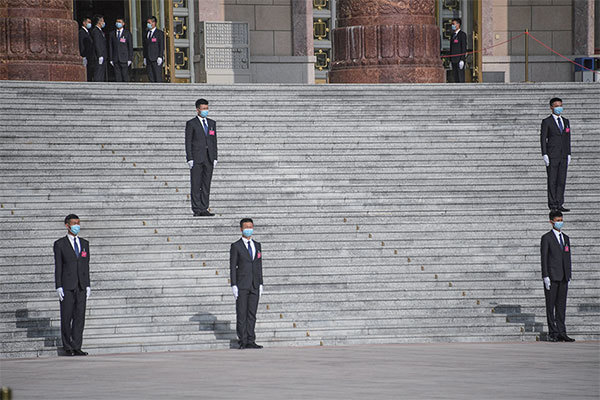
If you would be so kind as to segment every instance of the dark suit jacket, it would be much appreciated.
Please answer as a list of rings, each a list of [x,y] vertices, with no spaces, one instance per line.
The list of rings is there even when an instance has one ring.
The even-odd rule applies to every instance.
[[[164,59],[164,52],[165,48],[164,39],[164,32],[156,28],[151,37],[152,38],[148,38],[148,31],[144,32],[143,49],[143,54],[147,61],[156,61],[159,57]]]
[[[80,56],[86,57],[89,63],[94,57],[94,51],[93,42],[90,33],[82,27],[79,30],[79,48]]]
[[[231,286],[237,285],[239,289],[251,289],[254,283],[255,288],[263,284],[262,263],[261,244],[254,240],[255,250],[255,255],[254,260],[251,260],[249,252],[241,237],[239,240],[231,244],[230,253],[230,274]]]
[[[551,158],[557,159],[564,158],[571,154],[571,133],[569,120],[561,116],[565,130],[561,133],[557,124],[552,115],[542,120],[541,126],[541,145],[542,155],[547,155]]]
[[[218,159],[217,143],[216,122],[208,117],[207,119],[209,133],[206,135],[203,127],[198,117],[195,117],[186,123],[185,135],[186,153],[187,161],[194,160],[195,163],[200,163],[206,161],[208,156],[208,161],[212,162]],[[208,147],[208,155],[207,152],[207,145]]]
[[[571,250],[569,237],[563,233],[563,238],[565,246],[564,251],[562,248],[554,233],[551,231],[542,236],[541,241],[541,255],[542,277],[550,277],[550,281],[562,281],[564,277],[568,282],[571,278]]]
[[[108,62],[108,55],[106,39],[104,34],[102,30],[101,30],[96,26],[94,26],[91,31],[91,35],[94,47],[94,55],[93,59],[97,61],[100,57],[104,57],[104,63]]]
[[[459,63],[459,61],[465,61],[467,56],[463,53],[467,53],[467,36],[464,31],[460,30],[460,31],[452,36],[450,40],[450,54],[461,54],[460,56],[450,57],[450,61],[453,63]]]
[[[127,63],[127,61],[133,61],[133,42],[131,33],[127,30],[123,28],[121,40],[117,38],[117,32],[116,30],[110,33],[109,38],[109,59],[114,62]]]
[[[64,237],[54,242],[55,274],[55,280],[56,288],[63,287],[64,290],[74,290],[77,286],[79,281],[79,288],[84,289],[90,285],[89,270],[89,262],[90,256],[89,247],[89,243],[86,239],[79,238],[81,247],[80,252],[80,256],[78,259],[68,237]]]

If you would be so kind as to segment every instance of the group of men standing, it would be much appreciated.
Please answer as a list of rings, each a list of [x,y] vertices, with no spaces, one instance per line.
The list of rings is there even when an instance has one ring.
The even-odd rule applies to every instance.
[[[80,55],[83,59],[83,63],[86,68],[88,81],[103,82],[107,80],[107,67],[109,63],[114,70],[115,82],[129,82],[130,78],[129,73],[134,60],[133,37],[130,31],[125,28],[126,24],[124,18],[118,17],[115,22],[115,30],[107,34],[103,31],[106,26],[103,15],[96,15],[92,18],[84,17],[81,22],[79,33],[79,45]],[[150,82],[162,82],[162,67],[165,49],[164,32],[156,28],[157,19],[153,16],[147,19],[147,30],[143,38],[143,52],[144,58],[143,63],[146,68]]]

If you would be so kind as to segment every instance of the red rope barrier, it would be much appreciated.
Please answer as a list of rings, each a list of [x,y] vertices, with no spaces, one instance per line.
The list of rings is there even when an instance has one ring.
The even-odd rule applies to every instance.
[[[541,45],[552,52],[572,63],[586,70],[593,72],[597,74],[600,74],[600,72],[598,72],[586,67],[583,65],[576,62],[556,51],[539,40],[529,32],[526,32],[529,36]]]

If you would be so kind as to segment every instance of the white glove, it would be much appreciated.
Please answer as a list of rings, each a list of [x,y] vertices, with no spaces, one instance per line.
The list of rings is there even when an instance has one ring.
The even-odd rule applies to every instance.
[[[571,155],[568,155],[567,162],[568,165],[570,165],[571,159]]]
[[[114,66],[114,65],[113,61],[110,61],[111,66],[115,67]]]
[[[548,155],[543,155],[543,159],[547,167],[548,166],[550,165],[550,161]]]
[[[550,290],[551,282],[549,277],[544,277],[543,279],[545,287],[546,287],[546,290]]]
[[[259,285],[259,296],[262,296],[263,292],[263,285]]]
[[[232,285],[232,291],[235,299],[237,300],[238,296],[239,293],[238,288],[235,284],[233,287]]]
[[[88,62],[86,57],[83,57],[83,65],[86,66],[87,66],[87,64]]]
[[[59,297],[59,301],[63,301],[64,297],[64,292],[62,287],[60,287],[56,289],[56,291]]]
[[[157,57],[157,62],[158,66],[162,66],[161,65],[163,61],[163,59],[159,57],[158,59]]]
[[[128,68],[130,65],[131,67],[132,61],[127,61]]]
[[[213,163],[213,167],[214,169],[217,165],[218,161],[216,160],[215,159]]]
[[[146,66],[147,65],[147,61],[145,57],[143,60],[143,65]]]
[[[90,287],[86,287],[86,300],[89,299],[91,293],[91,289]]]
[[[98,61],[100,66],[102,64],[103,64],[104,59],[103,57],[99,57]]]
[[[464,61],[460,60],[462,61],[459,61],[459,69],[463,69],[464,67]]]
[[[187,161],[187,163],[188,164],[190,169],[192,169],[194,164],[194,160],[191,160]]]

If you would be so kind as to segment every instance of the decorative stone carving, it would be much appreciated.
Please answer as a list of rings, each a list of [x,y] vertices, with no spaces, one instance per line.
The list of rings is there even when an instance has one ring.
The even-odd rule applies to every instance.
[[[74,81],[86,81],[86,74],[78,48],[78,23],[72,20],[72,0],[0,0],[0,79],[21,80]]]
[[[334,49],[334,59],[330,76],[330,83],[382,83],[405,82],[444,82],[444,73],[440,57],[440,44],[439,31],[435,21],[435,7],[434,0],[339,0],[337,7],[338,28],[333,31]]]

